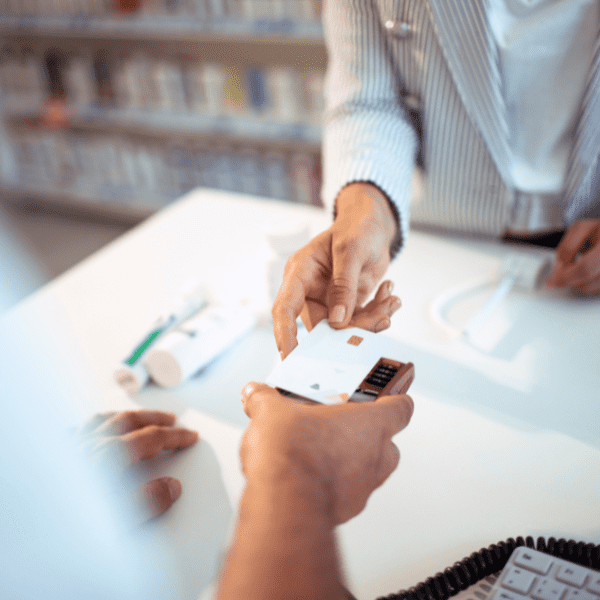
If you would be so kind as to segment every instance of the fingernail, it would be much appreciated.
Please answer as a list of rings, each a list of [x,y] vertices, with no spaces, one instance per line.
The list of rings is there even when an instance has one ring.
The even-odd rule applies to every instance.
[[[411,413],[411,417],[414,411],[414,402],[410,396],[405,396],[405,400],[406,404],[409,406]]]
[[[391,281],[389,281],[387,287],[387,291],[388,295],[392,293],[394,288],[394,283]]]
[[[171,500],[173,502],[178,499],[181,494],[182,490],[181,484],[176,478],[168,477],[167,480],[167,484]]]
[[[247,383],[242,390],[241,397],[242,402],[244,402],[248,396],[249,397],[252,394],[253,390],[253,386],[251,383]]]
[[[339,323],[343,322],[346,314],[346,307],[342,305],[336,305],[332,310],[329,316],[329,323]]]
[[[388,318],[383,318],[376,324],[375,329],[374,327],[376,333],[382,331],[390,326],[390,322]]]
[[[284,353],[281,351],[279,352],[281,360],[283,361],[285,357],[284,358]]]

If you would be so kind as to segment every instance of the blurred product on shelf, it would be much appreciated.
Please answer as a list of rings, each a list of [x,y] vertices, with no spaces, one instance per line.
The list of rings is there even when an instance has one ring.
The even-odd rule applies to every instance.
[[[290,168],[290,178],[292,182],[294,196],[296,201],[301,203],[308,204],[320,205],[319,196],[319,191],[321,186],[320,175],[320,171],[317,166],[319,163],[311,156],[305,153],[296,153],[291,157]]]
[[[113,4],[116,10],[120,12],[127,13],[134,12],[139,9],[141,4],[140,0],[113,0]]]
[[[263,112],[267,104],[267,98],[265,94],[264,70],[258,66],[252,66],[247,67],[246,74],[246,79],[250,102],[251,107],[260,114]]]
[[[66,89],[70,104],[76,109],[80,109],[92,105],[96,100],[99,85],[94,80],[93,64],[90,57],[86,56],[75,57],[69,61],[65,70]]]
[[[97,50],[94,56],[84,51],[69,55],[53,50],[38,58],[6,43],[0,54],[0,85],[7,113],[21,114],[39,110],[48,97],[64,97],[74,110],[82,113],[91,107],[136,110],[238,116],[259,116],[280,123],[319,124],[323,108],[323,73],[318,71],[300,71],[287,67],[260,67],[252,64],[245,66],[193,61],[188,57],[170,59],[153,57],[140,51],[130,55],[112,55],[108,49]]]
[[[319,205],[320,174],[318,156],[305,153],[289,153],[239,146],[174,142],[165,146],[142,139],[136,144],[130,138],[114,135],[88,135],[66,131],[54,132],[30,129],[16,133],[11,139],[17,166],[17,181],[7,183],[17,183],[106,200],[143,205],[151,196],[159,204],[162,197],[164,204],[197,186],[211,187],[288,201]],[[147,208],[158,208],[155,203]]]
[[[4,44],[0,53],[0,87],[5,101],[10,100],[14,102],[15,106],[28,107],[40,107],[47,94],[47,81],[42,59],[34,56],[31,50],[27,45],[16,48],[9,44]]]
[[[239,66],[235,65],[228,65],[226,69],[225,103],[228,112],[234,115],[242,114],[246,111],[247,107],[246,92],[241,78]]]

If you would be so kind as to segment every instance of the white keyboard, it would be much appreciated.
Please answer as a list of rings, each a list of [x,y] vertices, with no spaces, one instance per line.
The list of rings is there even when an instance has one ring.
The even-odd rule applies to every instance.
[[[600,600],[600,572],[593,570],[527,547],[519,547],[514,550],[508,562],[494,584],[488,595],[486,600]]]

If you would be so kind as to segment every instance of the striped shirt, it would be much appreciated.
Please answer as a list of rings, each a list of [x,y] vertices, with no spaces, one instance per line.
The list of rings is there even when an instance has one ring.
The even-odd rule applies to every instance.
[[[509,134],[496,46],[486,18],[485,0],[324,0],[324,25],[329,54],[329,64],[326,81],[326,115],[323,150],[324,171],[323,202],[331,208],[339,191],[351,181],[370,181],[379,187],[398,208],[402,237],[406,239],[410,223],[460,232],[499,236],[528,209],[527,195],[514,190],[509,172]],[[591,194],[600,143],[600,103],[598,99],[598,48],[596,44],[593,64],[586,81],[584,99],[589,107],[578,117],[571,159],[560,207],[565,225],[585,215],[596,203]],[[411,185],[416,159],[420,159],[425,173],[423,193],[412,199]]]

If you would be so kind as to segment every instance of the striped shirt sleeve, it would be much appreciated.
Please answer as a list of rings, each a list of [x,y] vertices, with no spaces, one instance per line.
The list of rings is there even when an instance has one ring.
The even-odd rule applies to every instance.
[[[369,181],[379,187],[394,204],[399,214],[402,239],[406,239],[409,227],[410,188],[417,146],[416,136],[400,101],[400,82],[392,67],[380,18],[372,0],[325,0],[323,10],[324,26],[329,58],[326,80],[326,108],[323,147],[324,181],[322,195],[325,206],[332,209],[336,198],[342,188],[352,182]]]

